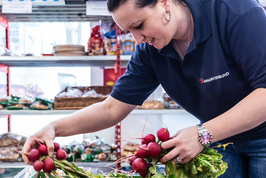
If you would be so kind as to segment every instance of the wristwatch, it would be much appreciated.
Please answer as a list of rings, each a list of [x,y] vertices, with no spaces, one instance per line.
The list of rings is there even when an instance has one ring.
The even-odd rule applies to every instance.
[[[204,148],[208,148],[210,145],[212,141],[212,134],[205,128],[203,124],[197,124],[199,125],[195,125],[197,126],[199,135],[198,140],[204,147]]]

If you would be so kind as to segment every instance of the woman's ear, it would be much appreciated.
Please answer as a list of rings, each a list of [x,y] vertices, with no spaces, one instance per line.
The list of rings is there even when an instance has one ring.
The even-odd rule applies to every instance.
[[[166,11],[170,11],[171,0],[158,0],[158,2]]]

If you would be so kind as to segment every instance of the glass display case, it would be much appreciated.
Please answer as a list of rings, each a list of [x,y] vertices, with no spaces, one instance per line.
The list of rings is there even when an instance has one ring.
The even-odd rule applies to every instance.
[[[0,162],[0,178],[25,178],[21,176],[17,176],[20,175],[23,171],[27,166],[26,164],[22,162],[16,163],[14,163]]]

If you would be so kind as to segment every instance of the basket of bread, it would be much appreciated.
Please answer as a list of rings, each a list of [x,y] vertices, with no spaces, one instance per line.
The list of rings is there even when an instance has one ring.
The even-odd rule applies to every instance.
[[[55,96],[54,103],[54,109],[57,110],[72,110],[81,109],[92,104],[103,101],[108,97],[111,92],[113,88],[112,86],[94,86],[84,87],[86,86],[80,87],[76,87],[68,86],[61,91]]]

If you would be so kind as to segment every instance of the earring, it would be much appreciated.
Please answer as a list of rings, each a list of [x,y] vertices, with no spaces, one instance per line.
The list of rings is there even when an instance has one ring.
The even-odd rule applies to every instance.
[[[164,14],[165,19],[168,23],[171,19],[171,12],[170,11],[166,11],[165,9]],[[169,19],[168,19],[166,14],[169,13]]]

